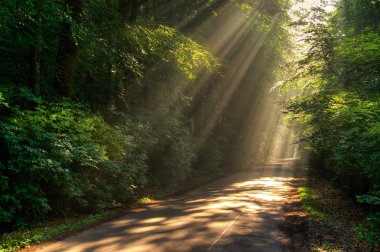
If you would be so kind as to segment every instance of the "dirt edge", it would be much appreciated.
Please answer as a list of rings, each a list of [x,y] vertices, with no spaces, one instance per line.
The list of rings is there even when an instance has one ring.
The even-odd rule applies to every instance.
[[[309,170],[306,176],[306,180],[299,180],[292,184],[291,189],[288,194],[288,198],[284,206],[285,219],[281,227],[288,237],[288,241],[285,245],[283,251],[288,252],[324,251],[341,252],[370,252],[375,250],[358,239],[356,228],[359,224],[364,224],[366,220],[364,211],[352,198],[317,171]],[[301,187],[309,189],[313,192],[314,196],[312,200],[318,207],[322,215],[317,216],[304,209],[305,203],[301,198],[299,190]]]

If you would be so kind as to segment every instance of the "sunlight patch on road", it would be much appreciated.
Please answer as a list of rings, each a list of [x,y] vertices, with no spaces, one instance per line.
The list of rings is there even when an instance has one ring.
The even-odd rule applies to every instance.
[[[209,227],[207,228],[213,229],[217,229],[224,228],[229,225],[231,221],[221,221],[217,222],[210,222],[207,226]]]
[[[161,222],[166,220],[166,218],[164,217],[155,217],[157,218],[152,218],[141,221],[141,223],[145,223],[147,224]]]
[[[278,201],[283,200],[283,197],[281,197],[269,192],[270,193],[266,192],[262,192],[264,193],[252,194],[250,195],[251,197],[267,201]]]
[[[161,226],[158,226],[154,225],[156,226],[150,225],[152,226],[140,227],[134,228],[134,229],[129,232],[129,233],[136,234],[150,232],[154,230],[155,230]]]
[[[128,250],[128,251],[135,252],[142,252],[151,251],[155,251],[155,246],[151,244],[146,244],[142,245],[134,246],[133,249]]]
[[[202,212],[197,212],[193,214],[192,213],[192,217],[197,218],[208,218],[213,216],[213,215],[212,213]]]
[[[211,209],[216,209],[233,208],[240,208],[246,205],[244,204],[246,203],[241,202],[223,201],[221,201],[221,202],[213,204],[211,204],[206,208]],[[233,197],[229,200],[236,200]]]
[[[262,178],[257,180],[249,181],[244,182],[235,184],[233,186],[241,187],[245,187],[261,185],[266,186],[274,186],[279,187],[277,186],[282,186],[285,184],[281,181],[278,180],[281,178],[273,178],[267,177],[269,178]]]
[[[266,237],[278,237],[277,225],[271,226],[271,222],[280,222],[282,215],[282,203],[287,194],[290,183],[296,178],[292,177],[293,171],[288,169],[282,170],[283,166],[275,165],[273,169],[258,169],[252,172],[235,175],[222,183],[217,181],[211,186],[195,191],[175,200],[169,200],[158,205],[153,205],[140,212],[132,212],[130,216],[108,224],[102,228],[92,229],[92,235],[82,237],[92,237],[91,239],[78,237],[82,244],[76,245],[70,241],[63,242],[58,245],[59,249],[46,251],[65,251],[76,252],[85,247],[94,251],[153,251],[157,252],[172,251],[189,251],[198,246],[203,246],[203,250],[193,250],[197,251],[207,251],[207,245],[210,251],[220,243],[228,241],[235,235],[263,235],[263,229]],[[107,234],[98,237],[102,231],[107,230]],[[276,178],[274,174],[281,174],[286,176]],[[135,217],[142,214],[141,218]]]

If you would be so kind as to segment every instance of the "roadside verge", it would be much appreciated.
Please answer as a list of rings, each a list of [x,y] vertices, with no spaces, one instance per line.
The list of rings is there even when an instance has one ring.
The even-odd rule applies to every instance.
[[[366,252],[375,251],[369,246],[361,241],[357,229],[360,224],[364,225],[366,221],[363,209],[354,202],[350,197],[319,173],[310,169],[305,180],[294,184],[292,189],[289,193],[288,201],[284,207],[285,214],[285,221],[281,228],[286,232],[290,239],[284,250],[288,252],[293,251],[297,252],[310,251],[332,251],[336,252],[345,251],[357,251]]]

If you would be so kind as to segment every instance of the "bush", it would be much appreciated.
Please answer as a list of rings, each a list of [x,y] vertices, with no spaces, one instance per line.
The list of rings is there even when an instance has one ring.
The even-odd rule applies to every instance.
[[[146,165],[144,161],[147,156],[139,150],[138,136],[127,134],[128,126],[118,127],[113,127],[106,123],[100,115],[92,112],[83,104],[64,101],[53,103],[46,103],[24,90],[18,92],[24,100],[35,103],[35,110],[20,110],[20,104],[8,104],[7,89],[3,89],[1,102],[3,111],[8,110],[8,115],[1,117],[0,132],[1,171],[0,182],[0,222],[2,227],[8,228],[25,228],[29,220],[38,220],[50,213],[61,214],[82,211],[94,211],[111,206],[114,201],[126,201],[133,198],[136,189],[144,186],[145,180]]]
[[[222,175],[224,171],[226,159],[225,158],[225,148],[223,144],[222,145],[223,141],[213,136],[205,143],[198,149],[198,153],[196,162],[194,166],[196,170],[200,175],[201,177],[209,175],[216,176]]]
[[[172,113],[172,114],[160,119],[153,126],[155,130],[154,135],[158,142],[150,149],[149,162],[150,171],[152,178],[153,186],[157,186],[167,188],[173,188],[177,186],[191,175],[192,169],[192,163],[195,157],[194,152],[194,140],[192,137],[190,129],[186,126],[186,120],[180,114]]]
[[[379,248],[380,244],[380,214],[379,210],[380,202],[380,191],[376,191],[369,195],[363,195],[357,196],[357,201],[360,203],[369,205],[371,207],[371,211],[367,218],[368,222],[368,226],[359,225],[357,229],[360,239],[366,242],[375,248]]]

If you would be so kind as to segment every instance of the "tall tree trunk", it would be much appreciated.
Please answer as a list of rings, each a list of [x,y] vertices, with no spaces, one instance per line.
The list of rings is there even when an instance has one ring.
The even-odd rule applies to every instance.
[[[158,0],[153,0],[153,12],[154,20],[157,21],[158,19]]]
[[[109,72],[108,79],[108,90],[107,94],[108,106],[113,107],[115,106],[115,81],[114,74],[112,70],[112,64],[109,64],[108,67],[108,74]]]
[[[35,45],[31,44],[29,48],[29,86],[31,90],[32,90],[34,94],[39,95],[40,91],[40,84],[39,80],[40,72],[40,67],[38,57],[38,49]]]
[[[132,4],[131,13],[129,19],[129,21],[133,22],[134,21],[137,19],[138,14],[138,10],[140,6],[141,6],[137,0],[132,0]]]
[[[119,3],[119,12],[123,18],[125,22],[128,22],[130,18],[132,10],[132,0],[120,0]]]
[[[65,97],[71,97],[73,93],[73,80],[76,68],[76,63],[78,52],[78,48],[73,38],[71,26],[69,22],[64,22],[62,26],[61,30],[58,53],[57,58],[57,68],[55,84],[56,89],[59,94]],[[80,14],[82,13],[84,2],[84,0],[66,0],[66,4],[72,9],[73,18],[76,22],[80,22]]]
[[[34,38],[34,42],[29,43],[29,53],[28,57],[29,69],[28,83],[30,88],[34,94],[39,95],[40,91],[40,69],[39,54],[38,50],[37,41],[39,41],[42,34],[41,33],[39,22],[40,24],[41,20],[39,16],[40,4],[36,2],[32,4],[37,11],[32,17],[33,20],[36,20],[36,23],[37,37]]]
[[[124,18],[125,22],[132,22],[136,20],[138,16],[138,12],[140,7],[144,4],[150,0],[120,0],[119,5],[119,11],[123,18]]]

